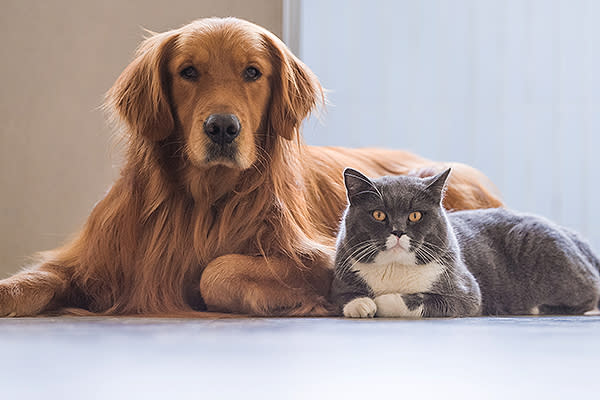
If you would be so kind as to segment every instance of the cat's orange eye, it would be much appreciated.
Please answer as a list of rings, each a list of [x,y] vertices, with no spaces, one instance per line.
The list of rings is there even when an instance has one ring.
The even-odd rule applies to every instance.
[[[372,214],[373,218],[378,221],[383,221],[386,219],[386,215],[383,211],[377,210],[376,210],[372,212]]]
[[[409,214],[409,221],[413,222],[417,222],[421,220],[422,216],[422,213],[418,211],[416,211]]]

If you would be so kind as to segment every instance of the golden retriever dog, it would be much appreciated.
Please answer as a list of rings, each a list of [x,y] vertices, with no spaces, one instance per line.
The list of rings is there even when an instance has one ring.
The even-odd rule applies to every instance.
[[[404,151],[312,147],[304,144],[299,134],[300,124],[323,99],[323,91],[316,77],[275,35],[252,23],[233,18],[201,19],[180,28],[152,36],[142,43],[134,59],[107,94],[107,106],[122,123],[128,147],[121,175],[104,198],[96,205],[80,233],[62,247],[42,254],[38,264],[0,282],[0,316],[32,316],[51,313],[91,313],[101,315],[167,315],[214,316],[213,312],[273,316],[330,315],[332,311],[326,299],[330,285],[335,236],[346,200],[342,177],[343,167],[354,167],[370,175],[401,174],[430,175],[450,165],[454,168],[444,205],[449,209],[467,209],[502,206],[491,183],[477,170],[461,164],[435,163]]]

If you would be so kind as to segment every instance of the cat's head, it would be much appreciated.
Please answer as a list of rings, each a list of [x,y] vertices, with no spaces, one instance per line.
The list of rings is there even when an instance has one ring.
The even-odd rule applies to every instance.
[[[424,178],[405,176],[384,177],[377,179],[370,179],[357,170],[347,168],[344,172],[344,178],[349,204],[345,214],[344,227],[347,252],[354,253],[353,261],[369,263],[384,263],[423,264],[436,260],[447,244],[447,221],[442,204],[446,181],[450,173],[450,169],[432,177]]]

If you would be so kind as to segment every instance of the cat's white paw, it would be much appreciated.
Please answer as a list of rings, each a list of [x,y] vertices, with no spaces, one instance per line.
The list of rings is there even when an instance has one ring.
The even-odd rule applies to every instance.
[[[396,293],[392,293],[375,297],[374,301],[377,309],[376,314],[379,317],[396,317],[415,318],[419,318],[422,316],[423,308],[423,304],[412,310],[410,310],[404,301],[401,294]]]
[[[352,300],[343,307],[343,313],[345,317],[354,318],[369,318],[374,316],[377,310],[376,304],[371,298],[367,297],[360,297]]]

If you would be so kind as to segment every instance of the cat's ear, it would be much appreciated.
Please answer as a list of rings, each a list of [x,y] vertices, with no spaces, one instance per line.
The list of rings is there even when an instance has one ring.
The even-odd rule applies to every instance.
[[[451,171],[451,168],[448,169],[432,177],[425,179],[426,189],[436,202],[440,203],[442,200],[445,191],[446,183]]]
[[[354,204],[365,194],[373,194],[378,195],[377,189],[375,188],[374,184],[370,179],[360,172],[351,168],[345,168],[343,174],[348,200],[350,204]]]

